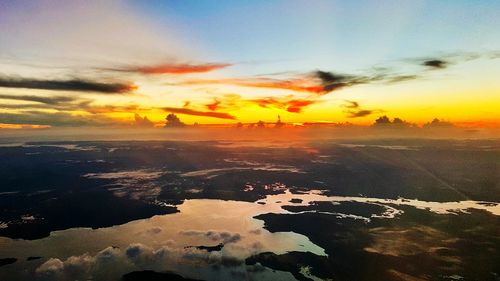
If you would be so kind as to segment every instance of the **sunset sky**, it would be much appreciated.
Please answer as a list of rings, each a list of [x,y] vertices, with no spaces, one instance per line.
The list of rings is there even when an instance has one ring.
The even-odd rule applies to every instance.
[[[0,123],[0,127],[14,127],[20,124],[51,126],[163,125],[167,114],[174,113],[185,123],[218,124],[265,121],[272,122],[280,115],[283,121],[292,123],[315,122],[348,122],[367,126],[380,116],[398,117],[413,123],[422,124],[436,117],[464,126],[500,127],[500,1],[441,0],[437,1],[140,1],[0,1]]]

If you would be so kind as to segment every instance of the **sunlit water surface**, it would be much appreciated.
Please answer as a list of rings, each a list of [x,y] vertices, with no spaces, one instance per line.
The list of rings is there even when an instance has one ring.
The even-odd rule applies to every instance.
[[[288,190],[282,194],[270,195],[256,202],[247,202],[201,199],[186,200],[178,207],[179,213],[158,216],[130,222],[126,224],[100,229],[78,228],[52,232],[48,238],[29,241],[0,238],[0,255],[6,257],[17,257],[19,261],[2,271],[2,281],[6,276],[10,280],[21,280],[34,274],[38,278],[48,277],[45,269],[51,269],[52,264],[65,267],[67,263],[81,264],[87,262],[89,267],[84,273],[97,279],[104,278],[117,278],[128,271],[146,269],[175,271],[184,275],[212,280],[229,277],[233,280],[245,280],[249,278],[246,266],[241,261],[253,254],[270,251],[279,254],[291,251],[308,251],[318,255],[326,255],[323,249],[313,243],[305,236],[291,232],[283,232],[271,233],[263,228],[264,222],[253,218],[256,215],[268,213],[289,213],[281,206],[288,205],[305,206],[314,201],[330,201],[334,204],[347,201],[383,205],[386,209],[385,213],[364,217],[349,214],[327,213],[342,218],[363,220],[367,222],[375,217],[390,219],[399,215],[402,211],[396,208],[400,205],[412,206],[440,214],[467,212],[471,209],[480,209],[495,215],[500,215],[500,205],[493,203],[469,201],[439,203],[405,199],[387,199],[356,197],[324,196],[320,190],[302,194],[292,194]],[[289,273],[262,269],[251,274],[255,280],[277,280],[292,278]],[[222,250],[209,252],[191,246],[214,246],[220,243],[224,244]],[[26,261],[28,256],[40,256],[44,258],[55,258],[43,264]],[[232,260],[241,262],[230,265],[231,270],[225,270],[221,267],[207,266],[226,262],[230,264]],[[114,270],[104,269],[103,259],[112,264]],[[290,203],[290,199],[302,199],[301,203]]]

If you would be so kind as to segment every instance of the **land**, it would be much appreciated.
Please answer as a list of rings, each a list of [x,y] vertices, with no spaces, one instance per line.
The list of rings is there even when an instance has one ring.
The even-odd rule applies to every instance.
[[[290,145],[285,141],[262,144],[258,142],[186,141],[123,141],[35,142],[11,146],[0,146],[0,236],[18,239],[38,239],[49,236],[52,231],[81,227],[101,228],[122,224],[135,220],[178,212],[177,206],[188,199],[214,199],[266,203],[262,200],[268,195],[289,191],[297,195],[317,190],[328,196],[348,196],[390,199],[404,198],[440,202],[467,200],[483,201],[484,206],[495,206],[500,200],[500,140],[486,140],[376,139],[372,140],[319,140]],[[406,205],[393,206],[402,212],[393,218],[384,217],[387,208],[376,203],[347,201],[337,203],[314,201],[304,205],[301,199],[292,197],[283,208],[287,214],[269,213],[256,216],[269,232],[292,232],[304,235],[324,250],[327,256],[295,251],[279,254],[268,252],[256,253],[245,260],[247,265],[261,265],[274,270],[289,272],[298,280],[312,280],[316,277],[326,280],[474,280],[497,281],[500,277],[500,218],[486,211],[476,210],[440,214]],[[122,280],[190,280],[167,274],[144,271],[126,274]],[[213,246],[193,246],[196,250],[217,253],[225,250],[223,243]],[[14,258],[1,258],[0,264],[6,267],[18,260]]]

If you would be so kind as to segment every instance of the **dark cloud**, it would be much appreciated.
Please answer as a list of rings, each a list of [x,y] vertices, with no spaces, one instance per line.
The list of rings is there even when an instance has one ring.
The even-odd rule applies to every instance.
[[[85,111],[94,114],[101,114],[115,112],[132,112],[140,110],[148,110],[135,104],[118,106],[112,105],[103,105],[95,106],[92,99],[84,98],[80,98],[72,96],[48,96],[26,95],[0,95],[0,100],[8,100],[31,101],[35,103],[8,103],[0,104],[0,108],[9,109],[50,109],[60,111]]]
[[[345,112],[347,113],[347,117],[350,118],[355,118],[368,116],[374,113],[379,112],[380,112],[380,110],[366,109],[362,109],[360,106],[359,102],[346,100],[348,101],[345,102],[347,103],[342,106],[346,109]]]
[[[422,65],[426,66],[430,68],[437,69],[442,69],[447,67],[448,66],[448,62],[440,59],[430,59],[432,60],[427,60],[423,62],[422,61]]]
[[[350,114],[346,117],[352,118],[363,117],[373,114],[375,112],[372,110],[357,110],[359,111],[354,111],[348,113]]]
[[[411,127],[415,125],[408,122],[397,117],[392,120],[392,121],[385,115],[376,119],[373,125],[374,127],[389,128],[402,128]]]
[[[383,125],[390,124],[392,123],[389,118],[385,115],[383,116],[382,116],[376,119],[374,125]]]
[[[72,102],[78,100],[78,99],[74,97],[62,96],[54,96],[48,97],[44,96],[28,95],[6,95],[0,94],[0,99],[14,100],[25,101],[29,101],[41,103],[49,105],[59,105],[57,104]]]
[[[462,52],[464,51],[457,52],[443,53],[437,54],[432,57],[425,57],[406,59],[402,61],[413,63],[417,63],[423,66],[428,67],[432,69],[443,69],[453,64],[468,62],[481,59],[491,60],[500,58],[500,51],[496,50],[489,50],[491,51],[475,52]]]
[[[93,126],[116,125],[117,121],[113,119],[98,115],[84,116],[76,116],[68,113],[62,112],[51,113],[42,111],[34,111],[25,111],[18,113],[0,113],[0,123],[11,124],[26,124],[39,125],[62,126]]]
[[[409,74],[407,75],[390,75],[386,77],[385,81],[388,83],[397,83],[406,81],[415,80],[420,78],[420,75],[414,74]]]
[[[94,92],[112,94],[127,93],[137,88],[133,84],[119,83],[105,83],[86,80],[75,79],[69,80],[43,80],[27,78],[19,78],[0,76],[0,87],[13,88],[40,89],[44,90],[67,91]]]
[[[129,258],[132,259],[136,259],[144,255],[144,253],[147,253],[152,251],[152,249],[139,243],[135,243],[128,246],[125,251],[125,255]]]
[[[195,110],[187,108],[163,107],[165,108],[162,108],[164,111],[173,113],[190,115],[210,117],[222,119],[229,119],[233,120],[237,118],[227,113],[220,112],[202,111]]]
[[[359,103],[355,101],[351,101],[347,100],[346,103],[348,103],[343,106],[346,108],[355,109],[359,108]]]
[[[358,84],[366,83],[365,78],[361,77],[352,76],[332,73],[333,72],[321,71],[316,71],[314,74],[320,79],[323,86],[323,92],[326,93],[333,91],[350,86]]]
[[[169,113],[166,118],[166,122],[165,127],[182,127],[186,125],[173,113]]]

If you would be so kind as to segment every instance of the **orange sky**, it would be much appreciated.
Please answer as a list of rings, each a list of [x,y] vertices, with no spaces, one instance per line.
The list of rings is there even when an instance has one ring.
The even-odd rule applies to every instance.
[[[168,113],[175,113],[185,124],[220,124],[253,123],[259,121],[274,122],[279,114],[284,122],[294,123],[315,122],[332,122],[371,125],[379,116],[397,117],[420,126],[436,118],[463,126],[500,127],[500,37],[486,24],[471,18],[460,19],[471,25],[462,32],[474,40],[456,49],[458,39],[434,34],[434,26],[419,26],[420,17],[443,28],[456,29],[457,18],[447,12],[435,16],[418,14],[419,5],[385,5],[372,14],[367,9],[359,20],[359,29],[351,32],[337,29],[328,36],[311,31],[333,23],[331,17],[321,14],[328,10],[334,15],[343,10],[335,5],[325,4],[321,7],[300,6],[317,14],[317,18],[300,17],[292,12],[281,17],[265,12],[293,4],[275,3],[264,10],[260,22],[234,22],[234,26],[221,24],[234,16],[220,12],[214,19],[211,11],[200,8],[196,17],[181,18],[170,10],[159,13],[152,7],[128,3],[94,3],[90,4],[56,2],[25,5],[9,4],[4,7],[4,24],[0,26],[0,101],[0,122],[3,128],[76,126],[162,126]],[[284,23],[304,28],[291,31],[285,27],[277,38],[273,30],[262,28],[263,21],[268,24]],[[385,19],[397,20],[408,32],[397,29]],[[239,31],[238,25],[244,25],[253,42]],[[418,47],[423,37],[435,43]],[[447,8],[458,10],[466,8],[457,3]],[[340,15],[343,24],[351,24],[351,19]],[[26,12],[30,9],[38,11],[27,19]],[[486,17],[490,8],[478,6]],[[355,39],[366,43],[361,46],[348,41]],[[202,35],[186,23],[205,31]],[[235,8],[232,3],[226,3],[226,9]],[[262,42],[258,47],[252,46],[255,41]],[[184,9],[173,4],[171,9]],[[205,29],[216,24],[217,29]],[[422,34],[410,31],[421,29]]]

